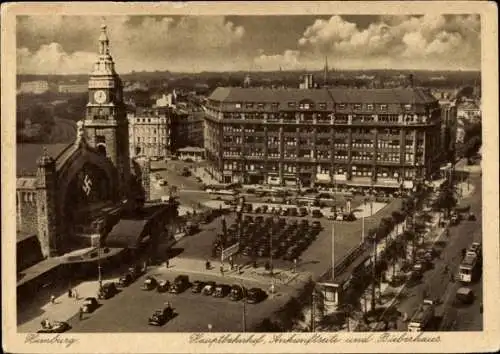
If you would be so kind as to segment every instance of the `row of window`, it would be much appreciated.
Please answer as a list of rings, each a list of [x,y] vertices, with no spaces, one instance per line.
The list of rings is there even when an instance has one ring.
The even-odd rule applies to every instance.
[[[376,107],[379,111],[385,111],[389,108],[387,104],[365,104],[357,103],[350,105],[344,103],[340,103],[335,106],[340,110],[344,110],[351,105],[354,110],[359,110],[374,111]],[[246,102],[244,103],[235,103],[235,108],[240,109],[244,107],[245,108],[249,109],[253,108],[264,109],[268,104],[260,102],[255,103],[253,102]],[[313,109],[316,105],[312,102],[295,102],[291,101],[287,103],[288,108],[294,108],[298,107],[300,109]],[[321,102],[317,104],[318,109],[324,110],[328,107],[326,102]],[[405,104],[403,107],[405,111],[411,111],[413,107],[411,104]],[[278,109],[280,105],[278,102],[273,102],[270,106],[274,109]]]
[[[248,171],[263,170],[264,168],[268,171],[274,172],[279,171],[279,164],[274,164],[265,166],[262,164],[255,164],[241,165],[235,162],[224,164],[224,170],[229,171],[240,171],[244,169]],[[325,166],[316,166],[316,173],[321,174],[325,174],[342,175],[347,173],[347,169],[341,168],[333,169],[329,165]],[[374,174],[372,168],[367,168],[352,166],[351,173],[353,177],[370,177]],[[376,175],[379,178],[392,178],[397,179],[401,175],[400,171],[396,171],[388,169],[377,168]],[[282,172],[287,173],[296,173],[298,170],[298,166],[285,164],[284,163]],[[402,174],[407,178],[412,178],[416,176],[416,171],[407,168]]]

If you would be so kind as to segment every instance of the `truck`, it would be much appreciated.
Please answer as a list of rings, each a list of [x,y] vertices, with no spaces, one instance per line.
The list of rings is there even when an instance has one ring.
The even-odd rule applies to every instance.
[[[410,321],[408,325],[408,332],[420,332],[425,330],[435,315],[435,306],[433,301],[426,298],[414,314]]]

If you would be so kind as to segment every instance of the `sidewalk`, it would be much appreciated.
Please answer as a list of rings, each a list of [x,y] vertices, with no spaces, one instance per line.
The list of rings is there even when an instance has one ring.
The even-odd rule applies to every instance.
[[[405,283],[397,287],[391,287],[387,281],[381,281],[380,290],[376,288],[376,308],[385,308],[381,317],[389,310],[396,301],[399,295],[405,290],[407,283]],[[438,228],[438,221],[439,217],[438,213],[432,213],[432,221],[429,228],[424,235],[424,243],[430,242],[434,245],[442,236],[445,228]],[[361,303],[361,307],[365,313],[372,310],[371,303],[371,295],[372,289],[370,285],[365,291],[360,300]],[[354,331],[358,326],[365,330],[368,328],[358,320],[354,319],[350,319],[349,328]],[[396,274],[400,273],[402,258],[396,264]],[[390,265],[387,273],[392,276],[392,265]],[[362,318],[362,314],[357,314],[357,318]],[[381,244],[380,251],[386,248]],[[347,331],[347,326],[344,326],[343,331]],[[380,250],[377,246],[377,253]]]
[[[220,269],[221,261],[211,262],[212,269],[206,270],[204,260],[175,257],[169,260],[169,268],[160,265],[156,271],[166,274],[171,271],[213,276],[216,276],[220,278],[234,279],[258,283],[269,287],[272,281],[268,270],[267,272],[262,266],[255,268],[250,265],[245,265],[240,275],[236,269],[231,270],[228,263],[224,263],[224,275],[221,275]],[[274,282],[276,291],[283,286],[295,286],[299,283],[308,279],[310,275],[308,273],[298,272],[295,273],[290,270],[286,270],[274,268]]]
[[[80,307],[86,297],[96,297],[98,288],[98,280],[82,282],[71,289],[78,292],[78,300],[74,298],[69,298],[67,292],[64,293],[56,298],[54,303],[52,303],[48,299],[42,298],[26,307],[22,311],[19,317],[24,318],[32,318],[16,327],[19,332],[35,332],[41,328],[40,324],[43,319],[47,319],[50,321],[66,321],[78,313]],[[118,281],[118,277],[114,278],[108,279],[104,282],[113,281]],[[18,318],[18,323],[20,319]]]
[[[212,178],[209,173],[205,170],[205,167],[196,167],[191,169],[192,174],[196,177],[200,178],[203,184],[208,185],[221,184],[216,179]]]

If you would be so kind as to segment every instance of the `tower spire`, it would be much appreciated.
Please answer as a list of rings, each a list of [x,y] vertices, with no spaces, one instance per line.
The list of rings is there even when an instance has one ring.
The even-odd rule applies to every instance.
[[[325,56],[325,60],[324,73],[323,82],[324,86],[327,86],[328,76],[328,72],[329,72],[327,56]]]

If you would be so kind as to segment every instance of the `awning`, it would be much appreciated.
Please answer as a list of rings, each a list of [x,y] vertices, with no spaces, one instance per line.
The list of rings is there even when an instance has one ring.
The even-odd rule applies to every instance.
[[[105,242],[105,246],[110,247],[137,248],[143,237],[147,235],[145,231],[149,220],[144,220],[122,219],[117,223],[106,237]]]

